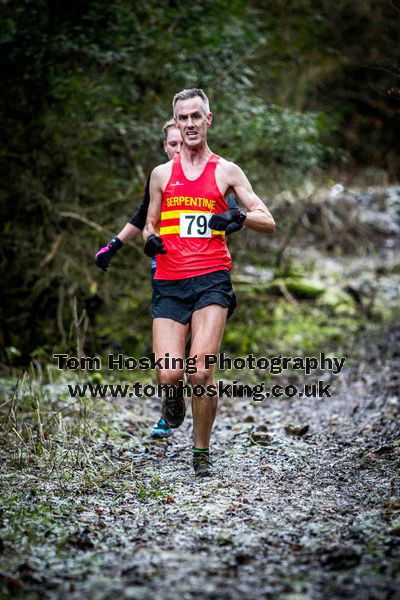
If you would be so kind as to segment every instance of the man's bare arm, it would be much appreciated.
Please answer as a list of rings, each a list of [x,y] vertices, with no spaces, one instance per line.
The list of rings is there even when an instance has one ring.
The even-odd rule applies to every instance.
[[[275,231],[275,222],[269,210],[260,198],[255,194],[249,181],[243,171],[235,163],[230,163],[227,172],[229,184],[247,210],[247,216],[243,224],[247,227],[257,232],[272,233]]]
[[[153,234],[157,234],[156,230],[159,223],[161,214],[162,194],[160,171],[160,169],[163,165],[154,169],[151,175],[150,184],[150,200],[146,223],[146,224],[143,230],[143,238],[146,243],[148,237]]]

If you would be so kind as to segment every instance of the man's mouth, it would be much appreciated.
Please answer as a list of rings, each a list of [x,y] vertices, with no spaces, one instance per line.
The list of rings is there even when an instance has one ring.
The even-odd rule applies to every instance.
[[[190,138],[193,138],[197,136],[197,132],[193,131],[189,131],[185,134]]]

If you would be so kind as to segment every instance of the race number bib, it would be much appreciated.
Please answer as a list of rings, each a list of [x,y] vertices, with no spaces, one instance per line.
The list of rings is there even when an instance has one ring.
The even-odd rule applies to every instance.
[[[211,213],[197,213],[189,212],[189,213],[180,213],[180,237],[187,238],[209,238],[213,235],[208,225],[212,215]]]

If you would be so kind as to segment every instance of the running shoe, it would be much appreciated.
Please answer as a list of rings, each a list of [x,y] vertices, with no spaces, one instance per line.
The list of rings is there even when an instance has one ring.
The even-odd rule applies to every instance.
[[[171,429],[166,421],[162,418],[157,422],[157,423],[153,425],[151,432],[151,437],[156,438],[160,438],[158,439],[169,437],[172,433]]]
[[[204,453],[200,453],[193,456],[193,465],[196,477],[207,477],[213,475],[213,471],[212,464],[210,460],[209,455]]]
[[[162,408],[162,417],[168,424],[172,428],[177,428],[183,423],[186,411],[185,398],[177,396],[172,398],[164,398]]]

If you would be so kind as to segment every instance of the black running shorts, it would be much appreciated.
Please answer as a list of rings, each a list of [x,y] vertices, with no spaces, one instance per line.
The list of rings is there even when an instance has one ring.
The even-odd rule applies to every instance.
[[[221,270],[204,275],[178,280],[159,280],[153,279],[152,318],[169,318],[184,324],[188,323],[191,319],[193,312],[211,304],[218,304],[228,309],[228,318],[232,315],[236,306],[236,296],[232,288],[230,272],[226,270]]]

